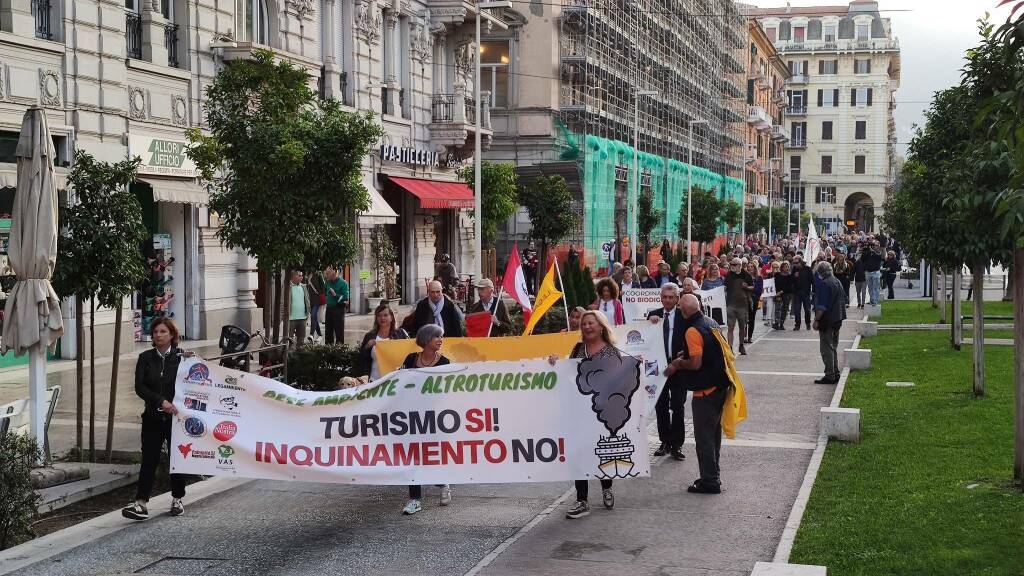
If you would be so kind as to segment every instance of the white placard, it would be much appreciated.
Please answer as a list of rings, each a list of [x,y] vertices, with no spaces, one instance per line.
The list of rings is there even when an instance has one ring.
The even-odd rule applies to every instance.
[[[559,360],[553,367],[545,360],[456,364],[426,369],[399,370],[362,387],[330,392],[303,392],[270,379],[225,368],[194,358],[181,361],[177,376],[175,404],[179,411],[172,430],[171,471],[177,473],[358,484],[410,484],[544,482],[591,478],[625,478],[650,475],[640,361],[626,354],[619,358],[603,356],[581,360]]]

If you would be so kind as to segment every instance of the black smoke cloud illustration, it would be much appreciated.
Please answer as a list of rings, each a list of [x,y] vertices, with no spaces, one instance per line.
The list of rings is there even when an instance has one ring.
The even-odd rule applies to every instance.
[[[632,357],[617,357],[613,355],[604,355],[596,358],[583,359],[578,366],[577,387],[584,394],[592,395],[592,408],[611,435],[615,435],[631,418],[630,401],[632,396],[640,386],[640,361]]]

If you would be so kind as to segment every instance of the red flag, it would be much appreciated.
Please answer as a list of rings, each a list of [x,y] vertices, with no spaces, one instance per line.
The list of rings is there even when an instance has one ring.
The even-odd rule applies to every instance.
[[[480,312],[468,314],[465,317],[467,333],[467,337],[484,337],[488,336],[491,323],[491,313],[484,311]]]
[[[517,243],[515,243],[506,268],[503,279],[503,289],[507,293],[520,304],[524,313],[524,323],[529,321],[530,315],[532,308],[526,284],[525,275],[522,266]]]

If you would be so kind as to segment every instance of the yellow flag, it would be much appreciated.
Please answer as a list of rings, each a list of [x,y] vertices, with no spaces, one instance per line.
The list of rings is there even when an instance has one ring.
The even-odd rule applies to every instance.
[[[530,317],[523,334],[525,336],[531,335],[536,325],[552,305],[563,297],[563,293],[557,290],[555,279],[556,275],[553,262],[539,287]]]

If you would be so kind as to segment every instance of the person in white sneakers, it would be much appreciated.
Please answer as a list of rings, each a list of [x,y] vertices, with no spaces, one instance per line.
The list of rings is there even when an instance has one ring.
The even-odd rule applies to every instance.
[[[615,345],[615,338],[610,325],[604,314],[595,310],[588,310],[583,313],[580,323],[580,328],[582,335],[581,342],[577,343],[570,354],[570,358],[592,358],[613,355],[619,358],[620,354]],[[566,512],[566,519],[577,519],[590,515],[590,507],[588,502],[589,484],[587,480],[575,480],[576,500]],[[611,479],[600,479],[602,490],[602,501],[605,508],[611,510],[614,506],[614,498]],[[557,354],[551,354],[548,360],[553,366],[558,359]]]
[[[422,351],[410,353],[403,362],[402,369],[414,369],[448,365],[451,361],[440,353],[444,329],[435,324],[426,324],[419,329],[416,335],[416,344],[421,347]],[[402,511],[402,515],[411,515],[421,511],[422,485],[409,485],[409,500]],[[449,484],[440,485],[441,491],[439,504],[444,507],[450,504],[452,497]]]
[[[138,521],[146,520],[150,516],[147,507],[164,443],[171,444],[171,428],[178,410],[173,404],[177,371],[182,356],[188,357],[193,354],[178,349],[180,335],[174,320],[164,317],[154,319],[151,328],[153,348],[140,354],[136,367],[135,382],[135,392],[145,403],[145,409],[142,415],[142,459],[135,501],[121,511],[125,518]],[[184,513],[182,499],[185,494],[186,474],[170,474],[172,501],[169,515],[178,517]]]

